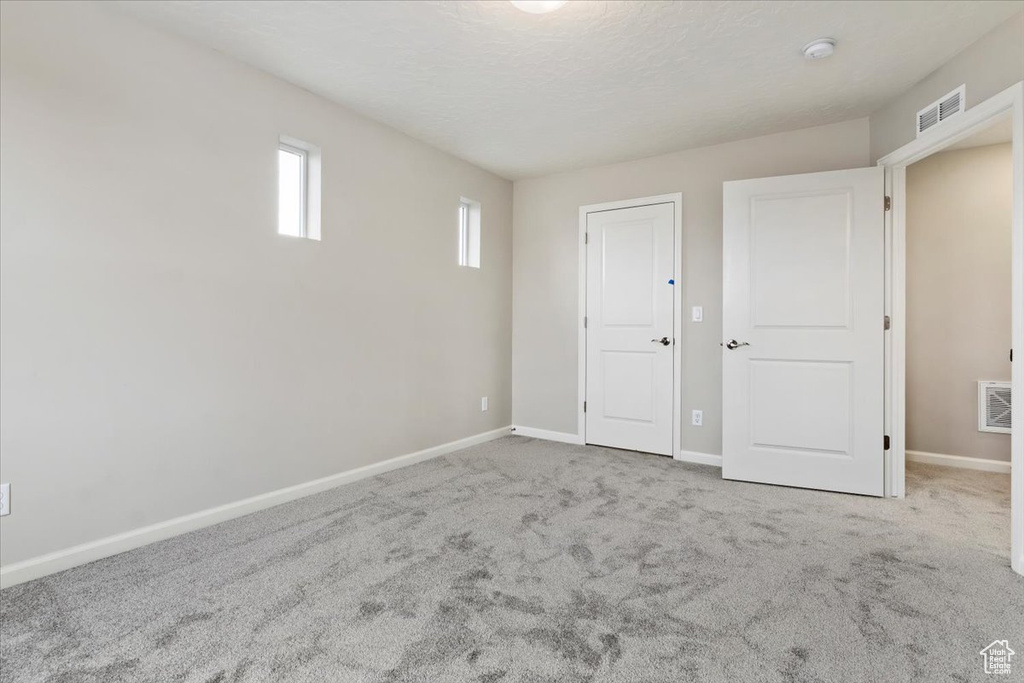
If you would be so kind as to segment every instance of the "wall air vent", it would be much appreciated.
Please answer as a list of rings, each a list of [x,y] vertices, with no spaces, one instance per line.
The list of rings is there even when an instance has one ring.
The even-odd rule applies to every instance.
[[[963,102],[963,98],[965,87],[963,85],[940,102],[938,106],[939,120],[941,122],[953,115],[964,111]]]
[[[978,381],[978,430],[984,432],[991,432],[1009,434],[1011,430],[1011,382]]]
[[[916,118],[916,126],[917,136],[939,125],[951,117],[963,112],[965,108],[965,84],[961,86],[919,111]]]

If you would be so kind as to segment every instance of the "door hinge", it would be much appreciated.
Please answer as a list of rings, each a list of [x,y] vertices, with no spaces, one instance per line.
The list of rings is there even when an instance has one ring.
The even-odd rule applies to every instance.
[[[586,316],[584,316],[584,328],[586,329],[588,325],[588,317]]]
[[[586,413],[587,411],[587,403],[585,400],[583,403],[583,412]]]
[[[589,233],[585,233],[585,241],[584,239],[585,244],[588,244],[589,242]]]
[[[886,315],[885,317],[884,315],[884,330],[890,330],[891,328],[891,320],[890,316]]]
[[[890,450],[890,436],[885,434],[884,439],[884,450],[886,451]]]
[[[889,196],[885,196],[884,199],[884,210],[886,211],[890,211],[892,202],[891,201],[891,197]]]

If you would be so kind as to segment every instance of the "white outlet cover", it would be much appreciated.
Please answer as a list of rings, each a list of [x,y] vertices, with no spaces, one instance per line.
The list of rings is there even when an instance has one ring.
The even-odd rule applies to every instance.
[[[481,411],[484,412],[488,411],[488,397],[482,397],[481,400]]]
[[[0,516],[4,516],[10,514],[10,483],[4,483],[0,485]]]
[[[692,306],[692,322],[703,322],[703,306]]]
[[[702,426],[702,410],[692,410],[692,426]]]

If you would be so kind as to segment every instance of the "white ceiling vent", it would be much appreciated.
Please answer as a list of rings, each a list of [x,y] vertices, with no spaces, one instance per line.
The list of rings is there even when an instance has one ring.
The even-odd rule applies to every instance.
[[[916,124],[917,136],[937,126],[951,117],[964,111],[965,107],[965,84],[961,86],[934,102],[917,113]]]
[[[978,430],[984,432],[992,432],[1009,434],[1011,430],[1011,382],[978,381]]]

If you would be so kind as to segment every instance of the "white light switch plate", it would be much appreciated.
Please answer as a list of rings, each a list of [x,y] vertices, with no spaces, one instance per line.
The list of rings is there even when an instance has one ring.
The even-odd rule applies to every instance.
[[[481,400],[481,411],[484,412],[488,411],[488,397],[482,397]]]
[[[703,310],[702,306],[692,306],[692,322],[703,322]]]
[[[0,516],[4,516],[10,514],[10,483],[4,483],[0,485]]]

